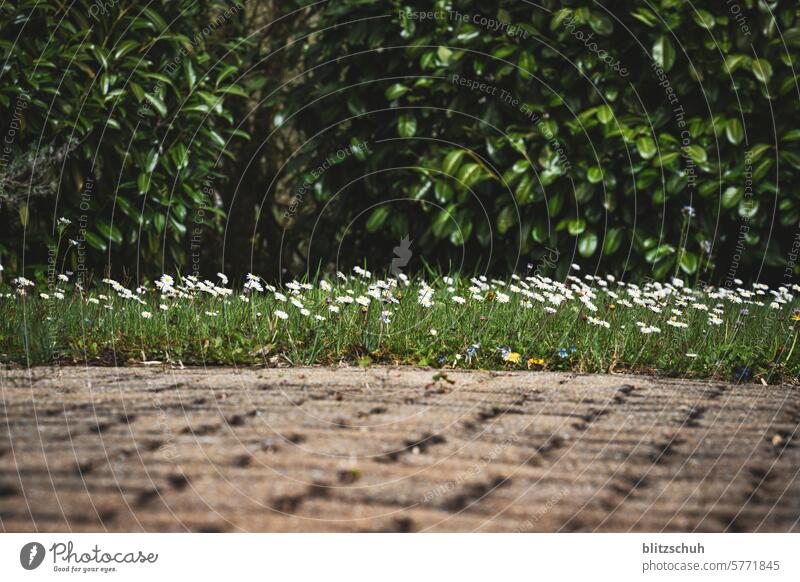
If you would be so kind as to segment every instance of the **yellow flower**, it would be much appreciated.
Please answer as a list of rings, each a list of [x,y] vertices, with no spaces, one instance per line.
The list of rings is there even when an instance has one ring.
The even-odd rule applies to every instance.
[[[792,320],[795,321],[800,321],[800,312],[795,312],[791,317]]]
[[[527,368],[530,369],[535,366],[544,366],[546,361],[542,358],[531,358],[527,360]]]
[[[517,352],[509,352],[505,354],[504,359],[505,361],[513,364],[517,364],[520,360],[521,359],[521,355]]]

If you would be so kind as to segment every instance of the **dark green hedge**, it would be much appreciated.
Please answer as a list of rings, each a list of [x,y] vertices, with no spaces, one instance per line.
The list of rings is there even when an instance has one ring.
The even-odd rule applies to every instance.
[[[382,172],[349,188],[346,203],[335,205],[336,224],[346,223],[374,202],[402,197],[431,203],[379,205],[360,220],[364,253],[378,245],[382,251],[410,229],[425,256],[458,262],[462,245],[467,263],[495,261],[507,268],[558,247],[566,264],[574,256],[607,272],[631,271],[660,278],[677,271],[710,279],[752,278],[764,264],[778,273],[789,257],[800,217],[800,136],[796,71],[800,32],[796,2],[722,2],[696,9],[689,2],[666,0],[647,3],[550,1],[394,3],[346,1],[329,4],[314,25],[321,32],[303,51],[307,67],[318,66],[297,86],[293,110],[321,98],[301,119],[304,134],[312,135],[333,122],[354,117],[321,135],[306,149],[309,162],[353,138],[371,143],[373,154],[362,162],[343,164],[345,175],[325,175],[315,199],[327,201],[340,186],[368,172]]]
[[[677,0],[590,2],[586,1],[412,2],[360,0],[236,4],[229,2],[168,2],[145,6],[132,1],[62,4],[29,1],[0,7],[1,57],[9,63],[0,76],[2,119],[12,119],[22,89],[30,95],[5,174],[33,151],[47,152],[31,197],[18,167],[14,185],[6,180],[2,217],[12,225],[0,238],[5,263],[20,255],[23,227],[29,254],[58,237],[57,217],[77,218],[88,178],[95,182],[85,239],[95,268],[143,258],[148,269],[192,268],[195,229],[201,224],[203,272],[290,269],[362,262],[388,269],[400,239],[411,239],[410,270],[427,263],[446,268],[507,270],[557,255],[561,274],[572,261],[606,272],[661,278],[677,273],[719,282],[768,276],[781,280],[793,274],[800,215],[800,136],[796,71],[800,29],[797,3],[742,0],[699,5]]]
[[[233,81],[243,64],[239,57],[241,46],[225,29],[243,7],[221,1],[201,2],[186,0],[152,4],[126,0],[62,3],[27,0],[0,5],[0,60],[8,63],[0,75],[0,106],[5,134],[13,133],[0,174],[3,190],[1,217],[8,226],[2,235],[3,263],[14,268],[25,251],[28,268],[44,261],[43,250],[61,239],[60,255],[72,269],[125,269],[136,275],[141,264],[150,271],[191,263],[192,241],[217,236],[223,212],[220,204],[213,204],[223,157],[233,155],[229,146],[234,120],[227,104],[246,95]],[[57,220],[63,216],[73,221],[66,229]]]

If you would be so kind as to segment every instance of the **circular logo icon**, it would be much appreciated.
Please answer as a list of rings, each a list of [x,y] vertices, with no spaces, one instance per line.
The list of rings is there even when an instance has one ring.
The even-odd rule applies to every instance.
[[[20,562],[23,568],[27,570],[33,570],[40,566],[44,559],[45,555],[45,549],[43,545],[37,542],[30,542],[23,546],[20,552]]]

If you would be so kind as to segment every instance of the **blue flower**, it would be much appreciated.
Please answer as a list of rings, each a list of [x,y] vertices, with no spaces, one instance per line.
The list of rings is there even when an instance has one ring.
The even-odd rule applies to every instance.
[[[563,358],[567,358],[568,357],[568,353],[566,348],[561,348],[558,353],[559,357]]]
[[[480,346],[480,344],[471,344],[467,349],[466,354],[468,358],[470,358],[474,357],[476,353]]]
[[[570,345],[570,353],[575,353],[577,351],[574,345]]]
[[[747,366],[739,366],[734,369],[734,379],[737,381],[746,381],[750,379],[752,374],[752,370]]]

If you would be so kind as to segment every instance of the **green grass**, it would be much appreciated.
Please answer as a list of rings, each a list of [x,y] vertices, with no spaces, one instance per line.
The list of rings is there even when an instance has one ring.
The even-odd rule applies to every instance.
[[[450,285],[439,279],[431,281],[433,306],[426,307],[419,302],[421,283],[414,279],[408,287],[402,281],[385,292],[397,301],[396,305],[372,297],[369,306],[336,303],[337,296],[364,297],[374,279],[353,278],[328,280],[333,288],[279,289],[288,299],[281,302],[269,289],[247,291],[248,302],[241,299],[241,287],[216,297],[202,290],[184,288],[182,297],[164,297],[152,284],[139,295],[101,283],[82,293],[66,282],[44,292],[28,286],[22,296],[12,288],[0,300],[0,361],[27,365],[76,362],[116,364],[150,361],[189,365],[238,364],[292,365],[393,363],[481,369],[540,369],[586,372],[628,371],[669,375],[778,382],[797,382],[800,371],[798,300],[791,289],[781,293],[777,309],[769,305],[776,297],[767,289],[760,295],[744,290],[688,291],[677,286],[643,285],[638,292],[620,284],[584,281],[557,308],[543,293],[565,293],[564,289],[543,279],[510,280],[504,285],[488,281],[477,290],[470,281],[455,277]],[[719,310],[719,325],[709,323],[711,311],[694,308],[692,303]],[[522,282],[547,302],[523,295]],[[660,333],[642,333],[640,323],[660,328]],[[290,299],[298,299],[311,314],[306,317]],[[596,312],[579,300],[579,292],[588,296]],[[667,324],[670,318],[688,325],[685,329]],[[390,310],[389,323],[381,322],[381,312]],[[328,311],[331,302],[341,308],[339,314]],[[608,327],[592,324],[592,317],[606,322]],[[277,318],[276,309],[287,313],[288,320]],[[636,295],[649,306],[633,304]],[[456,304],[454,294],[467,300]]]

